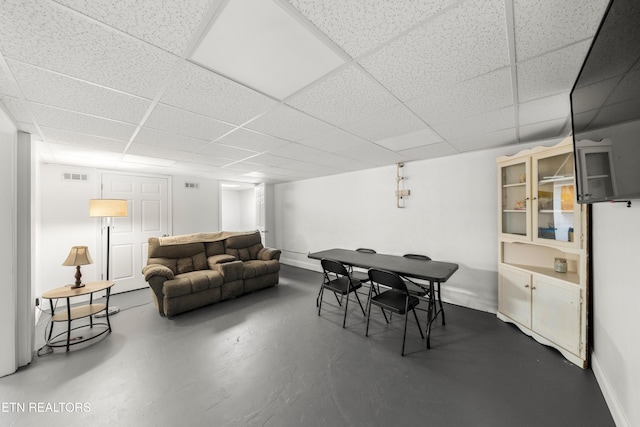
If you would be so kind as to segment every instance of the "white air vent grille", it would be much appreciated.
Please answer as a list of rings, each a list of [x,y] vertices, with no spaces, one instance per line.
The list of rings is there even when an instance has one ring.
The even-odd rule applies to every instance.
[[[196,189],[200,188],[199,187],[199,183],[187,182],[185,182],[185,188]]]
[[[64,180],[79,181],[88,181],[88,174],[68,173],[63,173],[62,175]]]

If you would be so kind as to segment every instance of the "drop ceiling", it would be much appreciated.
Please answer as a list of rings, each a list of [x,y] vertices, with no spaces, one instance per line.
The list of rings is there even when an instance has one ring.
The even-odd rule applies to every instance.
[[[568,135],[570,128],[569,93],[609,0],[426,0],[422,1],[386,0],[206,0],[161,1],[153,0],[3,0],[0,7],[0,104],[21,130],[31,133],[43,162],[162,174],[197,176],[228,181],[277,183],[322,176]],[[286,26],[303,32],[286,38],[294,43],[273,41]],[[257,3],[274,12],[277,20],[256,7]],[[244,23],[251,26],[245,31],[229,31]],[[308,41],[311,47],[300,48],[296,42]],[[227,15],[237,20],[229,25]]]

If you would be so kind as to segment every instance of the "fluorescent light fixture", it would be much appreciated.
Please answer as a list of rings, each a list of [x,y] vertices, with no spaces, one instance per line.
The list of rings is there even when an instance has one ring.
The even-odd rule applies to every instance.
[[[317,37],[297,19],[272,0],[230,0],[195,50],[191,56],[191,60],[234,80],[280,100],[284,99],[345,63],[345,59]]]

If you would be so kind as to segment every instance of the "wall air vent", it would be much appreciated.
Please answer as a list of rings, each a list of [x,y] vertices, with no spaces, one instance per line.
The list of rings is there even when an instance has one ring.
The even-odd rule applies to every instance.
[[[88,174],[68,173],[63,173],[62,175],[64,180],[79,181],[88,181]]]
[[[199,183],[185,182],[185,188],[194,189],[198,189],[199,187]]]

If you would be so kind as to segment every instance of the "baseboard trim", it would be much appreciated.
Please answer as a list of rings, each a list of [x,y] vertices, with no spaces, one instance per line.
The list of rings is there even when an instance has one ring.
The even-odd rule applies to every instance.
[[[631,426],[609,380],[607,375],[595,352],[591,352],[591,367],[597,382],[601,390],[608,407],[611,413],[613,419],[617,427],[629,427]]]

